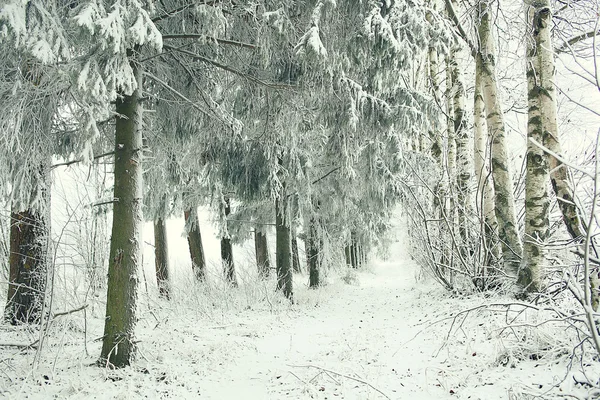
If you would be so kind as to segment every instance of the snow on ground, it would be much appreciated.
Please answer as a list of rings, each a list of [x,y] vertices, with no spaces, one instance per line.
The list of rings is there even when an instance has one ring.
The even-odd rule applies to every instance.
[[[493,399],[563,398],[569,394],[585,395],[585,387],[576,384],[567,368],[569,348],[561,339],[561,328],[547,327],[542,331],[503,330],[506,314],[477,310],[461,314],[457,312],[500,301],[479,296],[462,297],[450,295],[428,280],[417,280],[418,270],[407,254],[405,242],[401,240],[393,245],[387,262],[375,258],[364,272],[341,271],[329,274],[328,285],[316,291],[305,287],[306,276],[296,275],[296,304],[291,305],[273,292],[274,281],[261,282],[247,278],[238,289],[226,289],[217,282],[203,288],[185,280],[176,281],[177,292],[171,302],[157,299],[155,285],[140,289],[139,322],[137,328],[139,355],[133,367],[115,371],[94,365],[99,352],[104,306],[101,297],[90,295],[85,299],[90,305],[86,310],[57,318],[45,339],[42,352],[0,345],[0,395],[10,399],[70,398],[75,399],[136,399],[141,398],[208,399]],[[0,343],[31,343],[39,338],[39,332],[28,327],[15,327],[0,323]],[[535,343],[529,354],[514,343]],[[146,259],[146,275],[152,268],[152,260]]]

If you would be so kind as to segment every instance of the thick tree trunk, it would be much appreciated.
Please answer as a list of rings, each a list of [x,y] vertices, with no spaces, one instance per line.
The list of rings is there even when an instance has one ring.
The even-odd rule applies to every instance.
[[[321,261],[321,254],[322,245],[318,230],[316,218],[313,216],[310,220],[307,233],[306,246],[307,257],[309,272],[309,288],[315,288],[321,285],[320,277]]]
[[[237,281],[235,271],[235,266],[233,257],[233,253],[231,239],[229,233],[228,234],[227,218],[230,214],[231,210],[230,203],[230,199],[226,197],[223,205],[225,218],[224,222],[225,226],[223,230],[224,233],[221,239],[221,256],[225,278],[228,283],[233,286],[237,286]]]
[[[188,245],[192,263],[192,268],[194,275],[198,281],[204,281],[206,277],[206,266],[201,235],[197,211],[195,206],[184,211],[185,224],[187,232]]]
[[[170,295],[169,269],[168,254],[168,247],[165,219],[159,217],[154,222],[155,255],[155,260],[156,278],[160,296],[169,299]]]
[[[31,209],[22,212],[11,212],[10,237],[9,272],[9,284],[5,315],[7,321],[14,325],[21,323],[39,323],[41,316],[44,299],[47,277],[47,265],[48,229],[46,222],[41,213]]]
[[[474,100],[474,164],[477,183],[477,190],[476,199],[477,207],[480,211],[482,224],[481,235],[483,239],[482,248],[482,260],[484,267],[483,275],[488,276],[487,266],[495,264],[501,258],[500,248],[497,244],[498,227],[494,207],[494,190],[492,185],[489,180],[491,176],[489,165],[490,150],[485,113],[485,107],[481,87],[481,60],[477,57],[476,64],[475,91]]]
[[[288,205],[288,201],[286,197],[284,189],[276,201],[276,261],[277,283],[277,290],[282,290],[285,297],[293,301],[293,278],[292,263],[291,244],[290,217]]]
[[[254,240],[255,238],[255,248],[256,260],[259,276],[260,278],[265,279],[270,276],[270,263],[268,250],[267,237],[265,233],[255,228]]]
[[[495,195],[495,211],[498,224],[498,232],[502,245],[502,252],[505,268],[509,274],[516,276],[522,255],[522,246],[518,231],[515,207],[515,200],[513,190],[513,182],[508,151],[504,119],[497,87],[495,64],[495,58],[491,26],[491,12],[486,1],[480,1],[479,33],[480,49],[477,55],[481,62],[481,83],[486,112],[487,125],[492,144],[491,148],[492,168],[492,173]]]
[[[142,219],[142,110],[139,100],[141,96],[141,69],[133,62],[131,65],[137,78],[138,88],[130,95],[121,93],[116,102],[116,116],[114,183],[114,197],[113,218],[108,277],[108,289],[103,343],[100,361],[102,365],[111,365],[115,367],[122,367],[130,364],[135,353],[134,330],[136,319],[136,312],[138,273],[141,257],[140,247]]]

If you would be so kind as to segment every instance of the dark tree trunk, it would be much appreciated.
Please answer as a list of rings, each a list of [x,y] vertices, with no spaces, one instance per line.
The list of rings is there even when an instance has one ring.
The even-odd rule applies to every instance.
[[[188,230],[187,235],[188,244],[192,263],[192,269],[197,280],[200,281],[204,281],[206,273],[206,266],[198,217],[196,208],[193,207],[184,211],[185,224]]]
[[[350,259],[351,263],[350,263],[353,268],[358,268],[358,258],[357,247],[356,236],[354,232],[351,233],[350,252]]]
[[[295,225],[293,225],[291,231],[291,241],[292,255],[292,259],[293,271],[296,273],[301,273],[302,271],[301,264],[300,264],[298,244],[297,235]]]
[[[346,245],[344,249],[344,251],[346,263],[347,266],[352,266],[351,249],[351,245]]]
[[[265,233],[257,229],[254,236],[255,240],[255,249],[257,266],[260,278],[264,279],[270,277],[270,263],[268,251],[267,237]]]
[[[157,283],[159,291],[159,295],[169,300],[170,296],[169,289],[170,289],[169,278],[168,249],[165,219],[161,218],[157,218],[154,222],[155,255],[155,262]]]
[[[5,315],[7,321],[14,325],[21,323],[36,323],[40,322],[46,284],[47,268],[46,260],[48,230],[45,219],[37,212],[30,210],[11,213],[10,237],[9,274],[9,284]]]
[[[116,101],[116,115],[114,181],[114,197],[113,218],[108,277],[108,288],[103,343],[100,360],[101,365],[110,365],[117,368],[129,365],[133,359],[135,352],[134,330],[136,321],[136,308],[139,265],[142,259],[140,246],[142,219],[142,112],[139,100],[141,96],[141,70],[137,64],[132,62],[131,66],[137,79],[138,87],[131,95],[120,94]]]
[[[276,261],[277,283],[277,290],[282,290],[287,299],[293,300],[293,280],[292,265],[291,244],[290,219],[286,196],[284,191],[276,201]]]
[[[309,288],[315,288],[321,285],[320,279],[321,259],[321,254],[322,244],[318,233],[316,221],[314,217],[310,219],[306,244],[307,257],[309,270]]]
[[[235,271],[235,269],[231,239],[227,230],[227,218],[230,214],[231,210],[230,205],[230,201],[229,197],[224,199],[225,229],[225,235],[221,239],[221,257],[223,265],[224,274],[227,282],[233,286],[237,286],[237,281]]]

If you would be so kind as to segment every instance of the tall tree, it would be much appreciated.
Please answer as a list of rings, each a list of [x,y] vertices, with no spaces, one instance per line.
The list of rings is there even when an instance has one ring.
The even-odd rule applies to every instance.
[[[494,190],[490,178],[491,174],[489,162],[490,146],[485,114],[485,106],[482,93],[481,83],[482,67],[480,58],[476,58],[475,84],[474,103],[474,164],[477,186],[476,202],[481,218],[481,224],[480,235],[482,239],[480,252],[484,269],[482,272],[484,276],[489,275],[488,266],[493,265],[500,259],[501,254],[497,242],[497,221],[494,209]]]
[[[495,195],[495,212],[498,224],[498,230],[499,238],[502,244],[502,253],[504,264],[510,274],[516,277],[522,254],[522,248],[516,216],[511,167],[507,144],[506,129],[503,112],[498,91],[496,68],[496,58],[492,27],[492,10],[487,0],[481,0],[478,4],[479,19],[477,27],[479,46],[476,56],[481,64],[479,69],[483,96],[486,113],[486,120],[491,141],[491,170]]]
[[[117,116],[115,132],[114,205],[108,276],[108,287],[105,324],[101,357],[101,363],[105,362],[112,366],[119,367],[129,365],[135,352],[134,329],[136,321],[137,277],[141,255],[140,250],[142,215],[142,111],[140,100],[142,96],[142,86],[141,67],[138,62],[131,60],[132,73],[136,80],[135,90],[130,93],[122,89],[117,98],[115,109]]]

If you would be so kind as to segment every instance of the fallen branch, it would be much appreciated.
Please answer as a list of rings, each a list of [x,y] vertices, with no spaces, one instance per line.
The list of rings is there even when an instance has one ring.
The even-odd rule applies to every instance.
[[[324,372],[333,374],[364,384],[379,393],[387,399],[392,399],[389,397],[385,393],[368,382],[359,378],[357,378],[341,373],[328,369],[318,366],[310,364],[302,365],[292,365],[288,364],[288,366],[296,368],[312,368],[317,369]]]
[[[73,313],[81,311],[87,308],[89,304],[85,304],[77,308],[71,310],[55,313],[53,314],[52,319],[54,319],[60,316],[68,315]]]
[[[0,343],[0,347],[11,347],[27,349],[37,349],[37,346],[38,340],[35,341],[29,344],[16,343],[6,342],[5,343],[1,342]]]

